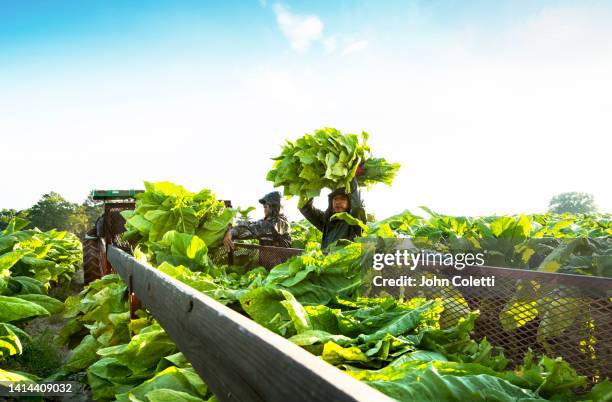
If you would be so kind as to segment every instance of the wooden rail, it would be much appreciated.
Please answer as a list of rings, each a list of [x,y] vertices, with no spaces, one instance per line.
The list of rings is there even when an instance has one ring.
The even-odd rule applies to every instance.
[[[365,384],[358,381],[280,336],[263,327],[246,317],[162,272],[138,261],[120,249],[110,245],[107,257],[112,266],[135,293],[143,304],[162,326],[220,401],[268,401],[272,402],[303,401],[392,401],[388,397]]]

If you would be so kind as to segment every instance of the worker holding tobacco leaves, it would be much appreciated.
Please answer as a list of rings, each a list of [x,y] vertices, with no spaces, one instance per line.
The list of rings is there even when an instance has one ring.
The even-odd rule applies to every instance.
[[[277,190],[264,196],[259,201],[263,206],[264,214],[264,218],[255,222],[244,222],[229,228],[225,234],[223,241],[225,249],[229,251],[234,249],[233,239],[258,239],[260,244],[266,246],[291,247],[290,225],[286,217],[282,212],[281,203],[281,195]]]
[[[332,219],[332,216],[337,213],[346,212],[365,223],[366,221],[366,214],[356,178],[353,178],[350,184],[350,193],[343,187],[339,188],[331,192],[328,197],[328,207],[326,211],[322,211],[313,206],[313,198],[307,200],[304,206],[299,209],[303,216],[318,229],[322,232],[322,248],[325,249],[331,244],[341,239],[352,240],[356,237],[361,235],[362,231],[361,227],[356,225],[352,225],[340,219]],[[362,171],[361,165],[357,174],[358,176]]]

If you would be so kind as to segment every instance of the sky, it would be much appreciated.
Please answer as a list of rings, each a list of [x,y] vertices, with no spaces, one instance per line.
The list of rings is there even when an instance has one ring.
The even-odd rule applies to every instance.
[[[265,177],[286,138],[292,140],[321,127],[334,127],[346,132],[368,131],[373,154],[403,165],[392,187],[377,185],[364,193],[366,208],[380,218],[423,205],[453,216],[545,212],[552,195],[569,191],[591,192],[601,212],[612,212],[610,173],[612,118],[612,1],[356,1],[145,1],[0,1],[0,162],[5,170],[0,183],[0,208],[27,209],[45,193],[54,190],[73,202],[81,202],[93,188],[143,188],[143,181],[170,180],[196,192],[205,187],[238,206],[256,205],[258,197],[273,189]],[[287,201],[286,210],[291,218],[298,218],[295,199]]]

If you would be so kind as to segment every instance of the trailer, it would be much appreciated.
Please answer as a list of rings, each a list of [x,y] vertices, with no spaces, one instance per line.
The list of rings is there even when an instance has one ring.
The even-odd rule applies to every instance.
[[[162,326],[218,398],[223,401],[385,401],[389,398],[244,316],[152,267],[134,259],[121,241],[119,232],[105,233],[105,268],[119,274],[128,286],[132,313],[142,304]],[[502,346],[512,364],[520,364],[529,350],[565,359],[578,373],[587,376],[589,386],[577,392],[585,391],[612,374],[612,279],[484,266],[451,273],[466,277],[470,275],[495,276],[497,285],[492,287],[462,289],[462,300],[445,299],[449,320],[458,319],[468,303],[469,309],[481,311],[476,323],[474,337],[479,340],[486,338],[495,346]],[[514,329],[505,328],[499,318],[507,304],[516,301],[518,318],[529,315],[528,303],[521,305],[520,300],[555,300],[549,311],[549,316],[556,317],[561,327],[560,335],[546,338],[539,331],[540,317]],[[228,263],[245,258],[269,269],[304,250],[236,243],[236,250],[227,254],[221,247],[210,255],[215,262]],[[588,336],[597,341],[583,349],[576,346],[586,333],[575,318],[579,314],[588,314],[593,325]],[[435,274],[440,277],[452,275],[446,267],[424,266],[417,270],[421,275]],[[433,287],[410,296],[442,297]],[[122,228],[122,224],[111,221],[107,228]],[[517,291],[522,288],[521,299],[517,299]],[[580,300],[580,310],[576,305],[575,300]],[[118,213],[108,219],[117,219]]]

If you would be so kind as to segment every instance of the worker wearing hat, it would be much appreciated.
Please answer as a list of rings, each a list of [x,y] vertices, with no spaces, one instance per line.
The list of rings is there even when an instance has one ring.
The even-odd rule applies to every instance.
[[[340,219],[332,219],[334,214],[345,212],[364,222],[366,221],[366,214],[357,181],[354,177],[350,184],[350,191],[343,187],[333,190],[328,197],[328,208],[324,211],[320,210],[313,206],[313,199],[308,199],[303,207],[299,209],[303,216],[313,225],[322,232],[322,248],[325,249],[333,243],[343,240],[352,240],[356,237],[361,235],[362,231],[359,226],[352,225]]]
[[[281,195],[277,190],[267,194],[258,201],[263,205],[264,214],[264,218],[254,222],[248,221],[229,228],[226,233],[223,240],[224,246],[228,251],[234,249],[233,240],[251,239],[255,239],[259,240],[260,245],[283,247],[291,247],[290,225],[286,217],[282,212]]]

